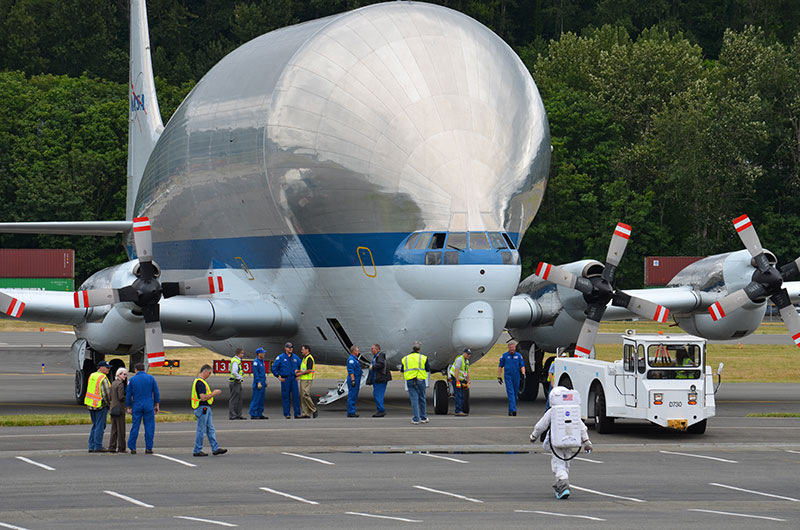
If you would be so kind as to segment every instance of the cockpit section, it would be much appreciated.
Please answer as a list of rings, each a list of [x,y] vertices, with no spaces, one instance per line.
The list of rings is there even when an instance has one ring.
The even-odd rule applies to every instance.
[[[512,236],[506,232],[462,231],[419,231],[411,234],[399,245],[395,253],[395,264],[448,265],[483,264],[520,265],[519,254],[513,242]]]

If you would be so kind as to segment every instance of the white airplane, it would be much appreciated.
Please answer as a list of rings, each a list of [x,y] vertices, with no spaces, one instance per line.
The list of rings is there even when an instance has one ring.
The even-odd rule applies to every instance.
[[[473,361],[486,354],[506,327],[530,351],[531,377],[525,395],[536,398],[543,353],[564,346],[590,350],[599,317],[628,318],[635,315],[665,320],[670,307],[678,324],[706,337],[753,332],[756,313],[765,311],[761,299],[743,301],[743,309],[726,319],[706,323],[705,311],[715,301],[730,309],[722,295],[745,284],[755,268],[739,253],[698,262],[683,288],[621,293],[613,288],[615,271],[631,228],[619,224],[606,265],[586,260],[539,272],[558,287],[531,277],[520,283],[521,265],[516,247],[536,213],[545,190],[551,151],[547,117],[536,85],[520,59],[498,36],[471,18],[442,6],[410,2],[383,3],[273,31],[245,44],[221,60],[194,88],[166,125],[162,124],[154,86],[145,1],[132,0],[128,181],[126,221],[31,223],[0,223],[0,232],[126,236],[131,261],[95,273],[74,293],[0,292],[0,311],[21,319],[73,325],[77,336],[70,353],[75,369],[75,397],[80,400],[95,363],[107,356],[129,356],[129,361],[164,362],[162,332],[188,335],[215,352],[231,356],[238,346],[249,352],[262,345],[275,356],[286,340],[310,345],[319,363],[344,364],[350,346],[379,342],[393,365],[420,339],[435,371],[444,370],[464,347],[473,349]],[[721,283],[706,288],[701,282],[718,277]]]

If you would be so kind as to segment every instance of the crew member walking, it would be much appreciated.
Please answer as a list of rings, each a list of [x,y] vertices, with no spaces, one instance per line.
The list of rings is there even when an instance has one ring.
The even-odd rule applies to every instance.
[[[381,349],[380,345],[376,343],[372,345],[371,350],[373,356],[371,369],[373,373],[373,397],[378,411],[372,417],[383,417],[386,415],[384,403],[384,399],[387,385],[392,378],[391,371],[389,370],[386,355]]]
[[[256,357],[253,361],[252,366],[253,383],[252,386],[252,394],[249,412],[251,419],[269,419],[263,415],[266,389],[267,384],[266,377],[266,365],[264,359],[266,351],[260,347],[255,350]]]
[[[470,382],[469,365],[469,360],[471,356],[471,349],[465,348],[462,353],[455,359],[448,372],[449,378],[452,385],[455,404],[455,416],[465,416],[469,415],[464,410],[464,390],[469,387]]]
[[[193,453],[193,456],[198,457],[208,456],[208,454],[202,451],[203,447],[204,437],[208,438],[213,455],[221,455],[226,453],[227,449],[220,448],[215,436],[215,429],[213,423],[211,407],[215,396],[221,394],[221,390],[217,389],[212,391],[207,382],[208,377],[211,375],[211,366],[206,364],[201,367],[199,375],[193,382],[191,397],[191,405],[197,420],[196,436]]]
[[[318,413],[310,394],[310,390],[313,382],[315,371],[315,362],[308,345],[301,345],[302,360],[300,368],[296,373],[299,379],[300,401],[302,412],[301,418],[317,417]]]
[[[296,377],[296,373],[300,368],[301,362],[298,356],[293,353],[293,346],[291,342],[286,342],[284,348],[284,353],[282,353],[274,360],[272,371],[281,383],[281,394],[284,417],[290,420],[290,402],[294,412],[294,417],[298,418],[301,414],[299,398],[299,391]]]
[[[517,416],[517,407],[516,409],[517,398],[520,388],[521,377],[525,377],[525,367],[524,360],[520,353],[516,352],[516,342],[512,340],[508,345],[508,351],[502,354],[499,362],[498,375],[498,383],[502,385],[505,379],[507,397],[508,395],[508,416]]]
[[[100,361],[97,366],[97,371],[91,374],[88,381],[84,403],[89,409],[92,421],[92,425],[88,442],[88,452],[108,452],[103,446],[103,437],[107,419],[108,407],[111,400],[110,385],[107,376],[110,370],[110,365],[105,361]]]
[[[242,358],[245,351],[241,348],[237,348],[235,354],[232,358],[230,364],[229,391],[230,389],[229,410],[229,420],[242,420],[246,419],[241,415],[242,407],[242,391],[243,375]]]
[[[359,417],[356,411],[356,404],[360,387],[363,371],[360,362],[358,358],[360,351],[358,347],[354,345],[350,349],[350,355],[347,361],[348,394],[347,403],[347,417]]]
[[[410,399],[413,413],[412,424],[416,425],[420,423],[428,423],[426,407],[426,383],[430,369],[427,356],[420,353],[421,343],[416,340],[412,345],[412,353],[405,356],[402,360],[401,370],[404,375],[406,386]]]
[[[132,414],[132,423],[128,443],[131,454],[136,454],[136,446],[140,424],[144,422],[146,454],[153,454],[155,422],[155,416],[159,411],[160,396],[158,386],[154,377],[146,372],[144,363],[136,363],[135,368],[136,374],[129,380],[126,397],[127,411]]]

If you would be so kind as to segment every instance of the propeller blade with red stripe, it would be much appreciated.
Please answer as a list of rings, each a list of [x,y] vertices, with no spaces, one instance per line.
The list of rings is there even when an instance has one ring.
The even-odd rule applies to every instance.
[[[743,288],[724,297],[709,307],[709,312],[713,320],[715,321],[725,317],[728,314],[740,308],[750,301],[750,300]]]
[[[627,224],[619,222],[616,226],[610,243],[606,259],[606,263],[614,266],[614,267],[618,266],[625,251],[631,234],[632,228]]]
[[[150,220],[146,217],[133,218],[133,228],[134,244],[139,262],[148,262],[152,261],[152,238]]]
[[[535,274],[546,281],[569,288],[575,288],[578,276],[558,266],[543,262],[539,262]]]
[[[0,312],[9,316],[16,318],[20,318],[24,310],[25,303],[16,298],[0,292]]]
[[[753,257],[755,257],[763,253],[763,249],[756,231],[751,222],[748,215],[745,214],[733,220],[733,224],[740,238],[744,245]]]
[[[628,303],[625,307],[632,312],[640,316],[657,322],[664,323],[667,321],[669,314],[669,309],[661,305],[639,297],[630,296],[630,299]]]
[[[117,289],[109,288],[101,288],[97,289],[90,289],[73,292],[74,300],[74,306],[77,308],[86,308],[112,304],[120,302],[119,294]]]
[[[800,314],[799,316],[796,309],[792,304],[780,309],[781,316],[795,344],[800,348]]]
[[[221,276],[210,276],[174,282],[162,282],[163,297],[167,298],[178,295],[203,295],[219,293],[224,290],[223,280]]]
[[[163,366],[165,359],[163,337],[160,322],[145,322],[145,350],[149,366]]]
[[[599,322],[587,318],[584,322],[579,334],[578,340],[575,349],[576,356],[579,356],[589,358],[593,349],[595,341],[599,328]]]

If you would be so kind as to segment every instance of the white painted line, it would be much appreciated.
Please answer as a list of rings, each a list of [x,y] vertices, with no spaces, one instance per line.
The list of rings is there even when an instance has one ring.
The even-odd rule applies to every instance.
[[[787,521],[784,519],[746,514],[719,511],[699,509],[688,509],[688,511],[701,512],[714,514],[727,515],[741,517],[762,519],[782,522]]]
[[[794,502],[800,502],[800,499],[793,498],[787,497],[751,490],[736,487],[717,483],[709,483],[709,485],[750,493],[763,496],[776,498],[780,499],[787,500]]]
[[[174,516],[174,518],[178,518],[192,521],[203,522],[211,524],[215,524],[220,526],[231,527],[237,527],[238,525],[230,523],[225,522],[193,517],[185,516]]]
[[[33,465],[37,466],[46,470],[53,471],[56,469],[54,468],[34,461],[25,457],[19,456],[16,457],[16,458],[23,461]]]
[[[607,493],[600,492],[598,491],[580,487],[570,483],[570,488],[578,490],[596,494],[613,498],[616,498],[624,500],[628,500],[636,502],[646,502],[645,500],[629,497],[620,496]]]
[[[457,494],[449,492],[434,489],[422,486],[415,485],[412,487],[419,489],[435,493],[446,495],[465,500],[476,503],[483,503],[483,501],[481,500],[471,498]]]
[[[9,524],[0,522],[0,527],[7,528],[14,530],[29,530],[27,529],[22,527],[16,526]]]
[[[463,460],[457,459],[455,458],[438,455],[427,453],[417,453],[424,456],[426,456],[436,458],[443,459],[459,463],[467,464],[470,462]]]
[[[309,460],[328,465],[335,465],[334,463],[324,460],[307,456],[302,455],[288,452],[282,452],[282,454],[296,457]]]
[[[261,487],[260,489],[271,493],[289,498],[295,500],[309,504],[316,505],[320,503],[306,499],[301,497],[295,496],[282,492],[265,487]]]
[[[796,454],[800,454],[800,451],[790,450],[784,450],[787,452]]]
[[[154,452],[154,456],[169,460],[174,462],[179,463],[188,467],[196,467],[196,465],[191,463],[186,462],[176,458],[161,454],[155,454]]]
[[[738,463],[738,461],[729,460],[716,457],[707,456],[703,455],[698,455],[686,453],[661,450],[659,452],[664,454],[668,454],[684,456],[713,460],[722,462],[731,463]]]
[[[595,517],[580,515],[564,514],[551,512],[531,510],[522,510],[518,509],[514,512],[521,513],[534,513],[539,514],[556,516],[563,517],[567,517],[578,518],[596,521],[605,521],[605,519]]]
[[[111,495],[132,503],[146,508],[153,508],[154,506],[137,500],[125,495],[120,494],[116,492],[112,491],[105,490],[104,493]]]
[[[604,462],[596,460],[595,460],[582,457],[575,457],[576,460],[586,461],[587,462],[601,464]]]
[[[375,518],[394,520],[398,521],[405,522],[415,523],[422,522],[421,520],[416,520],[397,517],[384,516],[380,515],[363,513],[357,512],[345,512],[345,514],[352,515]]]
[[[164,339],[164,346],[167,347],[180,347],[178,348],[187,347],[191,347],[191,345],[189,344],[174,340],[168,339]]]

